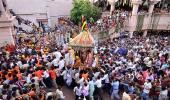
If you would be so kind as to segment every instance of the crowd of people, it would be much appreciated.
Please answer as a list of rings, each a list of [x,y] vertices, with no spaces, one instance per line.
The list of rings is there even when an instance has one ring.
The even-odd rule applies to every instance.
[[[130,15],[130,13],[128,11],[124,10],[116,10],[112,12],[112,15],[110,15],[107,13],[103,13],[102,17],[95,23],[93,23],[91,24],[90,22],[88,26],[91,26],[88,28],[90,28],[89,30],[93,33],[97,33],[101,34],[100,33],[104,34],[107,33],[111,33],[109,32],[114,33],[117,29],[117,32],[120,32],[123,27],[124,29],[124,24],[126,20],[127,20]],[[99,38],[104,38],[103,36],[99,36]]]
[[[111,41],[107,41],[108,46],[107,44],[106,46],[106,42],[101,45],[100,47],[101,47],[99,51],[101,54],[100,59],[101,57],[100,62],[105,68],[110,70],[110,76],[113,78],[111,82],[112,82],[112,88],[113,88],[111,96],[113,100],[118,100],[122,97],[120,95],[122,90],[123,90],[122,98],[123,97],[129,98],[127,99],[121,99],[126,100],[136,99],[141,100],[147,100],[151,99],[156,100],[167,100],[169,96],[169,60],[170,62],[169,55],[170,51],[169,50],[169,37],[151,36],[153,37],[144,38],[140,37],[136,37],[132,39],[124,39]]]
[[[111,98],[111,100],[147,100],[151,99],[158,100],[168,100],[170,93],[169,85],[170,77],[169,79],[170,71],[169,65],[170,63],[170,55],[169,57],[170,49],[170,44],[169,37],[156,36],[152,36],[145,38],[135,36],[133,39],[125,38],[110,40],[101,43],[97,49],[93,51],[88,50],[87,53],[89,56],[83,62],[80,58],[72,48],[67,46],[66,44],[62,46],[54,46],[46,48],[40,47],[39,48],[30,46],[21,47],[17,47],[9,45],[0,48],[0,54],[0,99],[7,100],[64,100],[65,96],[62,90],[63,86],[67,86],[68,89],[73,89],[75,96],[75,100],[79,100],[83,99],[90,100],[104,100],[104,96],[103,93],[107,93]],[[88,66],[80,67],[88,62]]]
[[[82,49],[83,52],[78,54],[74,48],[69,47],[68,44],[63,41],[62,45],[56,45],[48,44],[48,46],[32,44],[28,44],[21,41],[17,46],[9,45],[0,48],[0,99],[5,100],[65,100],[66,98],[70,98],[67,100],[72,100],[71,98],[66,96],[62,89],[65,87],[68,89],[73,91],[74,93],[75,100],[106,100],[105,97],[107,95],[111,97],[106,99],[117,100],[166,100],[170,99],[170,36],[154,36],[145,37],[135,36],[132,38],[124,37],[111,40],[111,39],[106,40],[102,42],[96,47],[93,49]],[[116,25],[117,21],[124,21],[128,15],[128,12],[124,11],[117,11],[113,13],[118,16],[107,16],[102,18],[100,23],[96,24],[96,26],[92,26],[89,28],[98,27],[102,27],[103,30],[108,30],[112,27]],[[75,26],[66,18],[62,18],[66,23],[59,24],[56,29],[63,33],[70,31]]]

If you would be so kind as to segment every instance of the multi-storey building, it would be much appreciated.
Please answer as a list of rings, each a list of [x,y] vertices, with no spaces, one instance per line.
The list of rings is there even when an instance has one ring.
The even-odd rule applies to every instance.
[[[62,16],[68,16],[70,15],[70,11],[72,8],[72,1],[74,0],[7,0],[7,2],[10,10],[11,8],[15,14],[26,20],[28,20],[36,24],[36,25],[40,25],[42,23],[47,24],[52,27],[54,27],[57,22],[57,19]],[[23,24],[19,26],[25,29],[30,29],[29,27]]]
[[[99,6],[108,8],[108,4],[110,9],[110,14],[116,9],[124,8],[129,10],[130,14],[124,24],[124,31],[128,31],[129,32],[131,37],[135,31],[141,31],[146,34],[148,30],[170,30],[170,14],[167,12],[163,12],[166,8],[170,7],[170,5],[169,0],[89,0],[93,3],[99,5]],[[39,25],[42,23],[47,24],[52,27],[54,27],[57,23],[57,19],[62,16],[69,16],[72,5],[73,0],[7,0],[8,5],[10,10],[11,8],[18,15],[25,19],[29,20],[37,25]],[[31,29],[30,27],[25,25],[23,25],[19,26],[25,29]],[[160,8],[159,14],[155,12],[157,7]],[[146,11],[144,13],[140,13],[143,12],[140,10],[142,10]],[[168,9],[165,10],[168,11]]]
[[[111,6],[110,13],[111,14],[117,8],[115,7],[121,6],[122,8],[125,7],[124,11],[126,8],[130,8],[130,10],[128,9],[130,13],[128,17],[124,23],[123,31],[124,30],[129,32],[130,37],[132,37],[134,32],[139,31],[143,32],[143,36],[146,36],[148,31],[151,30],[170,30],[170,1],[168,0],[108,0]],[[119,9],[118,7],[117,9]]]

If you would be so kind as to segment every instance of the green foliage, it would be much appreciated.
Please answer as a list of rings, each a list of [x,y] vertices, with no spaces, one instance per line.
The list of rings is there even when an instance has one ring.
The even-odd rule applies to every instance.
[[[101,14],[101,9],[95,6],[88,1],[90,0],[74,0],[73,7],[73,9],[71,11],[71,19],[74,23],[78,25],[81,21],[82,15],[84,15],[87,21],[89,21],[91,17],[95,20],[93,21],[96,21],[100,18]]]

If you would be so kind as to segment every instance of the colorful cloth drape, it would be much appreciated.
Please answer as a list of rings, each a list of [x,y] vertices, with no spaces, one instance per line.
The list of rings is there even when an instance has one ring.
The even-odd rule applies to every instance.
[[[70,41],[69,45],[75,47],[94,47],[95,41],[94,43],[94,39],[91,34],[87,31],[84,31],[82,32],[73,39]]]
[[[90,47],[94,47],[95,42],[94,39],[88,30],[87,21],[86,22],[84,16],[82,16],[82,22],[83,20],[82,28],[82,32],[74,38],[69,42],[69,45],[73,47],[86,47],[84,48]]]
[[[82,31],[84,31],[84,28],[87,27],[87,23],[88,22],[84,21],[82,27]]]

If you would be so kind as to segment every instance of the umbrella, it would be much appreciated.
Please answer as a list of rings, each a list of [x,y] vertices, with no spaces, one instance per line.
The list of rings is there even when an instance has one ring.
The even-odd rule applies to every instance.
[[[71,40],[70,39],[69,45],[73,47],[78,47],[91,48],[95,46],[95,42],[93,37],[92,36],[89,31],[84,31],[82,32],[74,38]]]

